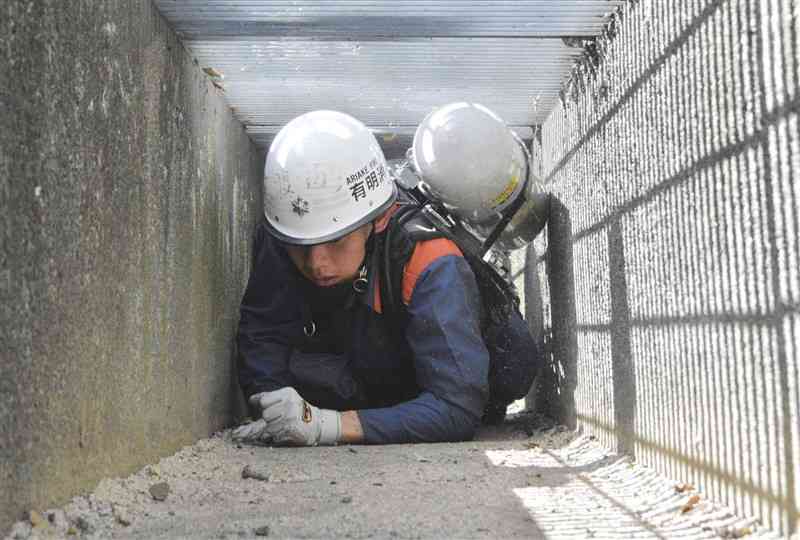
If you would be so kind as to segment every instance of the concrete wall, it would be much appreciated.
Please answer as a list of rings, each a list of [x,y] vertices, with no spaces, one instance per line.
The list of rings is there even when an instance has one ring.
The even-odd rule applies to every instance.
[[[550,228],[528,256],[538,269],[528,276],[528,294],[546,307],[545,323],[553,364],[549,372],[559,388],[549,401],[565,419],[671,476],[686,481],[785,532],[797,531],[800,465],[800,269],[800,129],[798,116],[800,75],[800,3],[788,0],[686,0],[667,2],[643,1],[628,4],[587,58],[564,93],[562,102],[541,128],[541,171],[555,199]]]
[[[248,265],[252,225],[260,207],[260,174],[263,158],[231,115],[226,104],[147,0],[51,1],[5,0],[0,9],[0,338],[0,531],[24,510],[57,504],[103,477],[127,473],[225,425],[233,414],[232,339]]]

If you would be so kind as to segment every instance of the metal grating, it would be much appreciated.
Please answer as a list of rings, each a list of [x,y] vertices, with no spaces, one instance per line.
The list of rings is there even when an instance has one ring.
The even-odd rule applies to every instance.
[[[181,36],[184,42],[225,93],[232,108],[257,143],[267,146],[275,132],[290,119],[309,110],[328,108],[349,113],[385,135],[408,134],[430,110],[449,102],[465,100],[479,102],[493,109],[510,124],[520,128],[540,124],[552,108],[564,78],[581,50],[567,46],[560,37],[585,37],[599,34],[609,15],[624,0],[513,0],[509,1],[447,0],[343,0],[339,1],[215,0],[154,0],[157,7]]]
[[[161,0],[155,2],[161,12],[175,24],[175,29],[187,39],[237,39],[244,36],[307,38],[339,40],[390,39],[414,37],[537,37],[594,36],[602,29],[607,13],[623,2],[610,0],[508,0],[504,1],[478,0],[308,0],[291,1],[271,0]]]

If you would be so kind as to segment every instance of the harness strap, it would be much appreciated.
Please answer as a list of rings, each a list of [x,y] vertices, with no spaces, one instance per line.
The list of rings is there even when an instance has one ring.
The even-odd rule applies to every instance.
[[[383,237],[382,256],[382,272],[379,274],[381,283],[381,301],[383,308],[382,310],[384,314],[388,313],[392,314],[397,313],[397,298],[396,294],[398,290],[392,277],[392,255],[398,247],[407,250],[408,246],[396,246],[395,241],[394,232],[397,227],[403,227],[419,210],[419,206],[412,204],[405,204],[399,208],[392,217]],[[403,254],[405,260],[411,254]]]

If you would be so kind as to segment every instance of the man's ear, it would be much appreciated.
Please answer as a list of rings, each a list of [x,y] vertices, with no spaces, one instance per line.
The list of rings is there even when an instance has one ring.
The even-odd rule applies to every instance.
[[[364,244],[364,248],[367,253],[371,252],[373,247],[374,237],[373,233],[375,229],[374,222],[369,222],[365,227]]]
[[[374,221],[372,221],[365,224],[365,236],[364,234],[365,241],[369,240],[373,233],[375,228]]]

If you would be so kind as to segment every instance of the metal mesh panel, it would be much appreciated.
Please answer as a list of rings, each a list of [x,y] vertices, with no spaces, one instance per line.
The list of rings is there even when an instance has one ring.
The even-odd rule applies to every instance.
[[[582,50],[567,46],[560,37],[590,36],[599,33],[609,14],[621,1],[591,0],[555,1],[532,0],[496,2],[465,0],[443,1],[408,0],[399,2],[368,0],[327,1],[217,0],[156,0],[156,5],[180,34],[201,65],[213,75],[237,115],[257,143],[267,145],[275,132],[291,118],[314,109],[340,109],[382,132],[413,129],[429,111],[448,102],[465,100],[483,103],[515,127],[541,124],[557,99],[560,85]]]

